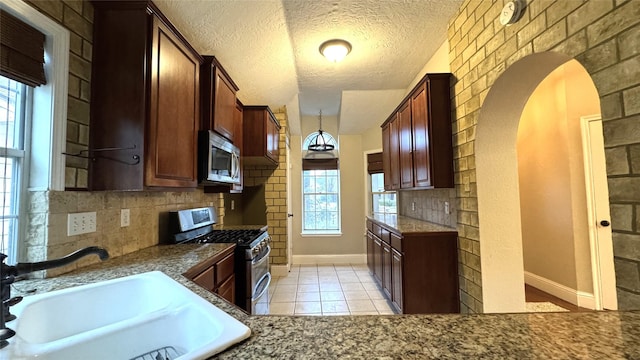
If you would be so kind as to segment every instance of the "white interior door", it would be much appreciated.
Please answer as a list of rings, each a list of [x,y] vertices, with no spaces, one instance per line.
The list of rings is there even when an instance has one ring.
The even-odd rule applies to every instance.
[[[610,220],[609,200],[602,122],[600,114],[581,118],[585,175],[589,224],[589,231],[594,288],[595,310],[609,309],[617,311],[617,300],[612,238]]]

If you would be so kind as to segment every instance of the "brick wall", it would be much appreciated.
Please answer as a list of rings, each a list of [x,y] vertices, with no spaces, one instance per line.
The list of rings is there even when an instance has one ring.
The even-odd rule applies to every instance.
[[[475,176],[474,140],[479,113],[485,98],[497,78],[512,64],[530,54],[550,51],[563,53],[578,60],[590,74],[599,92],[601,102],[612,218],[614,249],[619,307],[624,309],[640,307],[640,105],[640,0],[594,0],[590,1],[570,0],[557,1],[545,0],[529,0],[526,11],[520,21],[508,27],[502,26],[497,19],[506,0],[466,0],[450,22],[448,30],[451,69],[456,79],[452,93],[454,104],[454,140],[455,174],[460,245],[459,253],[462,312],[482,312],[482,289],[478,224],[477,191]]]
[[[273,111],[276,118],[281,125],[279,147],[279,161],[277,167],[258,165],[244,165],[244,186],[251,186],[264,185],[267,211],[267,219],[268,231],[271,237],[271,249],[270,261],[272,265],[283,265],[287,264],[287,190],[286,151],[289,135],[289,128],[287,122],[285,107]]]

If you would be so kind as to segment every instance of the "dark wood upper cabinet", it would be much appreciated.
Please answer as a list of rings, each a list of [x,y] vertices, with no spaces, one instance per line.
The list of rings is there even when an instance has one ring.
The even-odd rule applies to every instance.
[[[225,137],[236,145],[242,133],[236,134],[234,117],[236,112],[236,94],[239,89],[218,61],[214,56],[204,56],[204,62],[201,68],[200,78],[201,84],[202,122],[202,129],[213,130]]]
[[[195,188],[197,184],[197,133],[200,124],[199,73],[202,59],[181,35],[150,1],[113,2],[95,1],[95,5],[90,140],[90,190],[138,190],[160,188]]]
[[[413,179],[413,151],[411,105],[411,101],[407,99],[400,107],[396,114],[399,131],[399,147],[400,169],[400,188],[412,188],[414,184]]]
[[[451,74],[427,74],[410,93],[382,125],[384,169],[385,173],[385,189],[389,190],[406,189],[450,188],[454,187],[453,176],[453,157],[450,94],[450,82]],[[394,133],[394,127],[398,129]]]
[[[245,165],[277,165],[279,160],[279,137],[280,125],[272,112],[268,106],[244,106],[243,111],[243,142],[242,157]]]

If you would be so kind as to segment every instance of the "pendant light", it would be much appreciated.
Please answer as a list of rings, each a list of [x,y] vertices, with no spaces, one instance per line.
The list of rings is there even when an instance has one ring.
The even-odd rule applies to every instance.
[[[314,140],[309,144],[308,149],[309,151],[325,152],[330,151],[334,149],[334,145],[327,142],[323,135],[322,124],[322,112],[320,109],[319,116],[319,127],[318,134]]]

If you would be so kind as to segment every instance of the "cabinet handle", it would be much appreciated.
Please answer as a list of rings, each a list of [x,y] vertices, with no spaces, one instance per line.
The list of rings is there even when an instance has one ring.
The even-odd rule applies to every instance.
[[[610,226],[610,222],[606,220],[602,220],[601,222],[600,220],[600,225],[604,227],[606,227]]]

